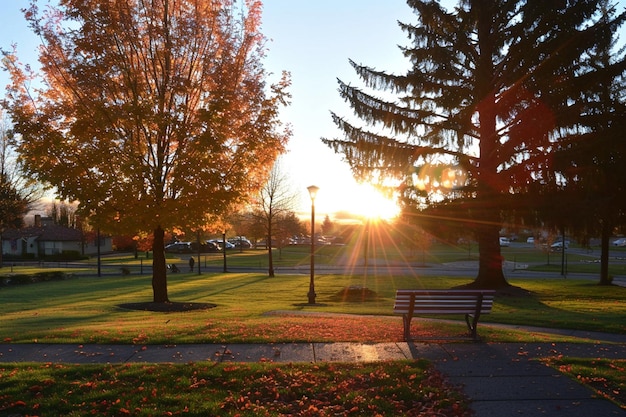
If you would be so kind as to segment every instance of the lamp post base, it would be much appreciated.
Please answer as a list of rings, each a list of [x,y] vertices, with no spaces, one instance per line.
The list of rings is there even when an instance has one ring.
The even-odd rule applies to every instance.
[[[316,294],[313,292],[309,292],[308,295],[308,304],[316,304]]]

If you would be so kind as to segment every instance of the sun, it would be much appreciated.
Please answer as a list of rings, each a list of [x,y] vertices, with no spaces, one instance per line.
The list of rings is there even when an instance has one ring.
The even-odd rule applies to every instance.
[[[400,214],[400,209],[396,202],[384,195],[372,185],[368,184],[357,184],[348,194],[343,197],[346,204],[345,210],[360,217],[364,217],[371,220],[377,219],[384,220],[390,220],[396,217]]]

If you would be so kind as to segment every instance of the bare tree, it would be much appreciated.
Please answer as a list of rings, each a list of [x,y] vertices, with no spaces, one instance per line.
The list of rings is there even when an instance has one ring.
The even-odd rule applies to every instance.
[[[55,201],[48,207],[47,212],[52,219],[55,224],[67,227],[73,228],[77,227],[76,204],[72,204],[64,201]]]
[[[297,196],[293,191],[289,184],[288,179],[281,169],[280,161],[277,161],[270,172],[268,179],[265,185],[260,189],[256,203],[258,210],[264,221],[267,237],[267,242],[269,262],[268,273],[270,277],[274,277],[274,271],[272,251],[272,240],[274,233],[274,229],[279,218],[283,217],[294,208],[297,200]]]

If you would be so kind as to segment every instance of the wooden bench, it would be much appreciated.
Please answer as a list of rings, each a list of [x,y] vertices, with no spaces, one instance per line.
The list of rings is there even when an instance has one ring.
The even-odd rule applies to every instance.
[[[431,314],[464,314],[470,335],[474,340],[478,340],[477,331],[477,326],[480,316],[491,311],[495,294],[495,290],[423,290],[399,289],[396,293],[394,308],[394,314],[402,314],[405,340],[410,340],[410,322],[414,315]]]

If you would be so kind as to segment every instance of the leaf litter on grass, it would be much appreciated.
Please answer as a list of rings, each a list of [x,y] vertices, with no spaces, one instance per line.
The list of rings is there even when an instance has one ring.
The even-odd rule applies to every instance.
[[[46,416],[47,410],[54,410],[54,415],[78,416],[83,415],[124,416],[180,415],[191,416],[221,415],[226,416],[340,416],[363,415],[380,416],[469,417],[468,401],[457,386],[452,385],[428,363],[422,360],[366,363],[278,364],[260,363],[207,363],[130,365],[3,364],[0,369],[0,415],[33,415]]]

